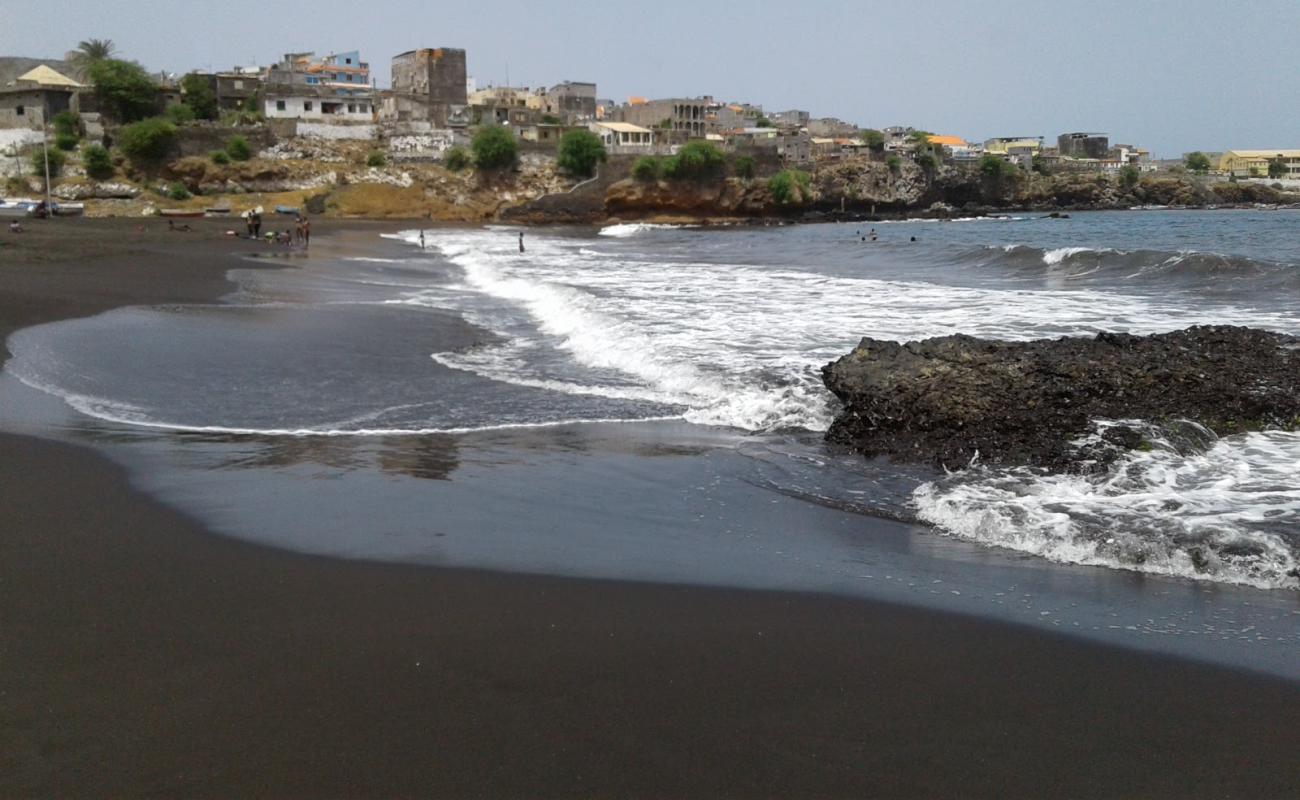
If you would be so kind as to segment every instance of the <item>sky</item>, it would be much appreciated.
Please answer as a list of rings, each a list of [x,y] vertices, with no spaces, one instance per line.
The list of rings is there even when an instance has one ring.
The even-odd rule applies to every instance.
[[[871,127],[905,125],[979,141],[995,136],[1041,135],[1051,140],[1064,131],[1097,131],[1171,159],[1191,150],[1300,148],[1300,0],[1081,0],[1077,2],[966,0],[832,2],[828,0],[749,0],[745,3],[560,1],[556,2],[387,0],[314,0],[302,3],[171,0],[0,0],[0,55],[59,57],[85,38],[111,38],[122,56],[170,73],[270,63],[286,52],[359,50],[382,87],[388,84],[390,56],[419,47],[465,48],[469,71],[479,84],[550,85],[564,80],[595,81],[602,98],[698,96],[758,104],[771,111],[797,108]]]

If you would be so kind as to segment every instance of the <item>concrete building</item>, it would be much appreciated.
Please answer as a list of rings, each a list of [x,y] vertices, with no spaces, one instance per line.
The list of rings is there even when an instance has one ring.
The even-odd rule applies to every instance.
[[[800,110],[788,110],[769,113],[767,117],[773,124],[779,127],[798,128],[806,127],[809,123],[811,118],[809,112]]]
[[[631,98],[628,104],[620,108],[621,121],[642,127],[656,129],[665,129],[682,133],[690,138],[703,138],[716,127],[716,121],[710,123],[709,112],[714,103],[710,96],[692,99],[678,98],[672,99],[646,100],[639,98]]]
[[[1108,135],[1101,133],[1074,132],[1061,134],[1058,138],[1058,152],[1062,158],[1081,158],[1104,159],[1110,149]]]
[[[432,127],[443,128],[469,104],[469,80],[466,73],[466,54],[463,49],[445,48],[422,48],[397,55],[392,59],[391,70],[392,88],[384,97],[381,116],[387,121],[426,123]]]
[[[13,83],[0,88],[0,128],[21,129],[42,129],[52,117],[64,111],[78,111],[78,93],[84,86],[45,65],[41,65],[19,76]]]
[[[832,138],[857,136],[858,130],[857,125],[832,117],[809,119],[806,127],[811,135],[815,138]]]
[[[1232,150],[1224,152],[1218,162],[1218,168],[1221,173],[1241,178],[1260,177],[1267,178],[1270,163],[1280,159],[1284,171],[1281,180],[1300,180],[1300,149],[1279,149],[1277,150]]]
[[[597,119],[597,87],[595,83],[565,81],[535,95],[535,101],[543,115],[556,117],[566,124],[570,124]]]
[[[369,64],[361,60],[357,50],[318,58],[311,52],[286,54],[282,60],[268,69],[263,84],[263,113],[267,119],[293,119],[331,123],[354,122],[372,122],[376,112],[376,94],[370,83]]]
[[[986,153],[1003,156],[1024,154],[1035,155],[1042,149],[1043,145],[1042,137],[1013,136],[1015,137],[997,137],[989,139],[984,142],[984,149]]]

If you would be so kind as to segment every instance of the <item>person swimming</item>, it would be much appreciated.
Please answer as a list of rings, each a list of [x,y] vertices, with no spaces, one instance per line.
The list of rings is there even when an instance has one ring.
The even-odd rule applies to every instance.
[[[519,239],[518,238],[519,253],[525,253],[524,238],[524,234],[521,230],[518,235]]]

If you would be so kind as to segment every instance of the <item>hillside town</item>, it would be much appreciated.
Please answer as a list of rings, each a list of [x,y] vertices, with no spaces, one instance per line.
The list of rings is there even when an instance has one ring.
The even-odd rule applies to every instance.
[[[842,162],[882,163],[895,176],[917,166],[929,182],[941,169],[976,169],[987,175],[1103,175],[1133,186],[1144,176],[1164,171],[1268,183],[1278,190],[1300,189],[1300,149],[1234,149],[1159,160],[1146,148],[1095,131],[1015,132],[974,141],[951,131],[932,132],[906,124],[870,127],[801,109],[767,110],[760,103],[723,100],[713,96],[606,99],[594,81],[564,80],[546,87],[478,85],[469,70],[466,50],[447,47],[416,48],[388,58],[388,88],[379,88],[378,70],[356,50],[287,53],[273,64],[183,74],[149,74],[149,94],[129,109],[113,96],[124,65],[146,75],[138,64],[117,60],[109,42],[89,42],[109,46],[104,52],[71,51],[64,59],[0,58],[0,170],[10,196],[49,187],[55,177],[121,177],[120,141],[114,152],[116,169],[87,167],[61,154],[46,158],[51,140],[70,157],[80,152],[102,160],[98,147],[114,146],[116,127],[155,117],[181,129],[167,157],[202,155],[210,143],[212,160],[218,165],[248,158],[319,161],[361,159],[371,169],[398,164],[459,165],[476,133],[491,127],[507,132],[521,154],[539,163],[553,157],[566,134],[584,130],[599,140],[604,156],[670,157],[692,142],[706,142],[728,157],[755,158],[767,170],[812,170]],[[113,193],[68,187],[62,192],[65,200]],[[245,142],[228,155],[219,147],[223,131]],[[184,193],[204,191],[192,179]]]

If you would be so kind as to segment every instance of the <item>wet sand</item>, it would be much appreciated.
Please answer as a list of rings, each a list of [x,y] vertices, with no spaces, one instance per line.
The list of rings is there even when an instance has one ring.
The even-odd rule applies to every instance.
[[[1300,795],[1300,684],[1122,651],[965,617],[830,597],[587,581],[334,561],[271,550],[213,535],[191,520],[133,491],[123,471],[87,449],[0,434],[0,796],[580,796],[1279,797]],[[0,332],[131,303],[209,302],[230,289],[223,276],[237,255],[262,247],[219,235],[233,223],[197,221],[192,233],[171,233],[157,220],[77,220],[40,223],[0,244]],[[328,236],[332,225],[318,220],[314,233]]]

